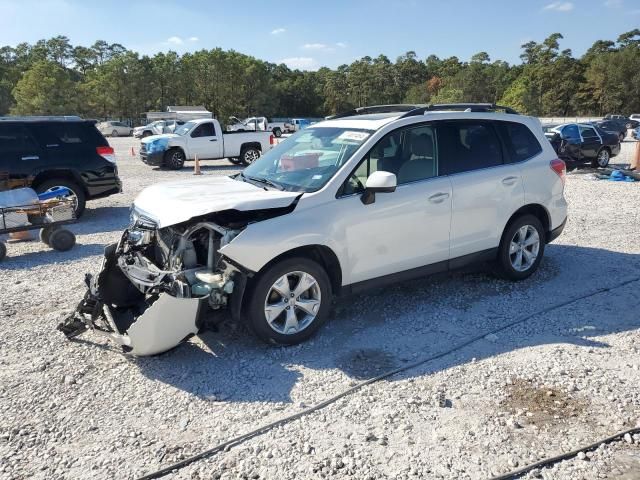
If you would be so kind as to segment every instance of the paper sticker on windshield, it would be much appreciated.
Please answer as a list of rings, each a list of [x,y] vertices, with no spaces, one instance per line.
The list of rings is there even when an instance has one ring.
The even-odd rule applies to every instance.
[[[345,131],[337,137],[337,140],[347,141],[360,142],[364,141],[369,135],[369,132],[349,131]]]

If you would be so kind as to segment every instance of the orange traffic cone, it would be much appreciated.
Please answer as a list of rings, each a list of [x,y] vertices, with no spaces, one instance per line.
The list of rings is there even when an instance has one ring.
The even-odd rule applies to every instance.
[[[134,157],[135,157],[135,154],[134,147],[131,147],[131,156]]]
[[[194,161],[194,175],[202,175],[200,167],[200,161],[197,155],[196,154]]]

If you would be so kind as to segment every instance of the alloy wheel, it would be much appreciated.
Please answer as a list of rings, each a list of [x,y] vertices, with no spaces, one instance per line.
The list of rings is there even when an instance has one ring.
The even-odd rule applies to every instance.
[[[252,163],[260,157],[260,155],[258,151],[254,149],[250,149],[245,152],[244,156],[244,160],[247,164],[251,164]]]
[[[509,254],[511,264],[514,269],[519,272],[524,272],[530,269],[535,263],[539,253],[540,247],[540,238],[537,229],[530,225],[525,225],[517,230],[510,243]]]
[[[66,195],[63,195],[63,199],[64,198],[68,200],[71,200],[74,210],[75,211],[77,211],[78,205],[78,201],[77,194],[70,188],[66,186],[52,186],[44,192],[42,193],[47,193],[54,192],[61,189],[67,189],[70,193]]]
[[[604,149],[602,149],[598,154],[597,161],[598,165],[603,168],[607,166],[609,162],[609,154],[608,150]]]
[[[295,271],[286,274],[277,279],[270,288],[265,299],[264,312],[268,325],[277,333],[285,335],[293,335],[302,331],[311,325],[319,312],[321,304],[321,290],[318,281],[308,273],[300,271]]]

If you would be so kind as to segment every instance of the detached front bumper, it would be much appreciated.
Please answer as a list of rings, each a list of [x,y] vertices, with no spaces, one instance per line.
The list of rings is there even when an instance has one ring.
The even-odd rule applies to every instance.
[[[155,355],[171,349],[199,332],[202,327],[201,315],[207,303],[207,298],[179,298],[163,292],[157,295],[147,296],[138,291],[120,269],[116,260],[117,245],[113,244],[105,249],[105,255],[100,273],[96,277],[87,276],[86,282],[88,290],[74,313],[63,321],[57,328],[69,338],[73,338],[88,330],[92,330],[108,337],[123,348],[123,351],[139,356]]]

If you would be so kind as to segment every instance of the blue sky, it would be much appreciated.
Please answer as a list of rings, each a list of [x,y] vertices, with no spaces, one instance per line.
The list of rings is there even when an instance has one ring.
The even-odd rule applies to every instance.
[[[382,52],[392,60],[411,49],[422,59],[432,53],[442,57],[454,55],[465,61],[478,51],[487,51],[491,57],[519,63],[520,45],[530,40],[541,41],[551,33],[560,32],[566,37],[560,46],[580,55],[597,39],[616,39],[619,34],[640,26],[640,0],[342,0],[290,1],[218,0],[100,0],[0,0],[0,45],[13,45],[59,35],[67,35],[73,44],[90,45],[97,39],[118,43],[144,54],[170,50],[181,52],[215,48],[232,49],[272,62],[284,62],[293,68],[316,69],[321,66],[335,67],[366,55],[376,56]]]

